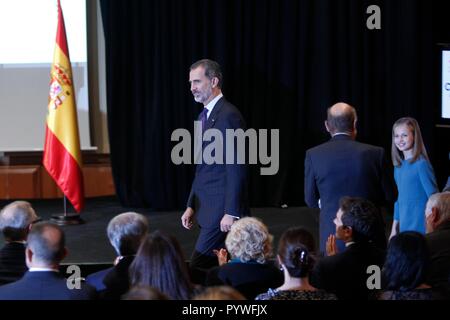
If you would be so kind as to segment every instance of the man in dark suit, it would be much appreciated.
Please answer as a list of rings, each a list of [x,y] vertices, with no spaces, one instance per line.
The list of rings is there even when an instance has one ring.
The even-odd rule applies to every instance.
[[[63,230],[59,226],[49,223],[36,223],[30,231],[27,241],[27,247],[25,252],[26,262],[29,269],[21,279],[15,282],[0,287],[0,300],[87,300],[95,298],[95,289],[78,280],[78,284],[69,281],[62,276],[59,272],[60,263],[67,254],[67,250],[65,246],[65,238]]]
[[[325,253],[325,244],[329,235],[334,233],[333,219],[337,211],[340,198],[344,196],[362,197],[371,201],[377,206],[384,206],[388,202],[392,203],[395,199],[395,185],[392,174],[392,170],[389,166],[383,148],[373,146],[355,141],[357,131],[356,126],[357,119],[356,110],[350,105],[343,103],[337,103],[328,109],[325,124],[326,129],[332,137],[328,142],[307,150],[305,160],[305,183],[304,188],[306,204],[311,208],[321,208],[319,221],[320,237],[320,250]],[[378,240],[381,247],[386,247],[386,239],[383,231]],[[342,251],[343,243],[339,241],[338,246]]]
[[[311,284],[317,288],[330,292],[335,293],[340,300],[352,299],[365,300],[373,298],[367,285],[367,281],[370,275],[367,271],[368,266],[377,265],[380,271],[384,262],[385,252],[377,247],[371,240],[377,232],[378,216],[378,210],[371,202],[361,198],[357,198],[343,197],[340,203],[339,209],[335,216],[334,222],[335,226],[335,238],[343,240],[347,249],[342,252],[333,252],[333,255],[325,257],[318,261],[311,274]],[[330,239],[331,243],[335,239]]]
[[[148,221],[143,215],[133,212],[127,212],[118,215],[111,220],[107,227],[107,232],[110,243],[114,248],[118,255],[114,263],[113,267],[92,274],[87,277],[87,283],[95,287],[101,299],[114,300],[119,300],[123,294],[127,292],[129,288],[129,267],[133,261],[143,238],[147,235],[148,229]]]
[[[202,147],[202,163],[197,163],[196,172],[187,204],[187,208],[181,218],[183,227],[191,229],[196,218],[200,227],[200,233],[191,260],[191,269],[206,269],[217,265],[217,259],[213,251],[224,247],[224,242],[226,234],[235,220],[249,213],[247,201],[247,176],[245,164],[237,164],[237,149],[234,145],[234,163],[227,163],[227,149],[223,148],[222,163],[214,162],[210,164],[205,163],[203,152],[210,143],[204,141]],[[207,59],[196,62],[191,66],[189,80],[195,101],[203,104],[204,108],[199,118],[202,123],[202,133],[209,129],[218,129],[222,135],[223,147],[226,145],[226,129],[245,129],[245,124],[242,116],[238,109],[224,98],[221,91],[222,81],[222,74],[218,63]]]
[[[426,223],[426,238],[430,250],[431,258],[431,266],[427,283],[432,286],[449,290],[450,294],[450,285],[449,281],[450,273],[450,192],[434,193],[428,200],[425,211]]]
[[[26,240],[32,223],[37,222],[38,218],[30,203],[23,201],[15,201],[4,207],[0,214],[0,229],[4,236],[6,242],[4,246],[0,251],[0,285],[6,284],[16,281],[22,277],[28,269],[25,262],[25,252]]]

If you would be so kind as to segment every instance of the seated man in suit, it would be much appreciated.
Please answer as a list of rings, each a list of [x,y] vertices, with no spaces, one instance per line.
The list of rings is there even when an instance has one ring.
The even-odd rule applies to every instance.
[[[4,207],[0,214],[0,229],[3,234],[6,243],[0,251],[0,285],[10,283],[19,280],[25,273],[28,269],[25,262],[25,252],[26,240],[32,223],[37,222],[38,218],[30,203],[23,201],[15,201]]]
[[[311,277],[311,284],[317,288],[330,292],[335,293],[339,299],[362,299],[366,300],[372,297],[366,283],[369,276],[367,273],[368,266],[376,265],[381,269],[383,265],[384,261],[385,252],[374,245],[373,240],[376,235],[379,222],[377,209],[370,201],[360,198],[345,197],[341,199],[339,209],[334,220],[336,228],[336,238],[344,241],[347,248],[342,252],[331,255],[323,258],[318,262],[313,270]],[[328,240],[327,247],[335,247],[335,240],[332,235]]]
[[[429,273],[429,277],[427,282],[430,286],[449,289],[450,265],[450,192],[434,193],[428,200],[425,211],[426,223],[426,238],[431,254],[431,269]]]
[[[100,298],[107,299],[120,299],[121,295],[127,292],[129,288],[129,280],[128,269],[134,258],[143,238],[147,235],[148,229],[148,221],[143,215],[133,212],[127,212],[118,215],[111,220],[107,227],[107,233],[110,243],[114,248],[118,255],[114,263],[114,267],[91,274],[87,278],[87,282],[91,285],[95,287],[100,294]]]
[[[26,263],[29,269],[21,279],[15,282],[0,287],[0,300],[87,300],[95,298],[95,290],[91,287],[81,282],[75,283],[75,288],[73,288],[65,277],[59,273],[60,263],[67,254],[67,250],[65,246],[65,236],[63,231],[59,226],[49,223],[43,223],[42,222],[34,225],[29,234],[25,253]]]

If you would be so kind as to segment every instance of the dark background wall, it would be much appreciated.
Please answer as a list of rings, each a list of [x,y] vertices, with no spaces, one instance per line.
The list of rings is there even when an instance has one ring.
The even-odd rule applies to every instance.
[[[450,42],[450,25],[446,1],[392,0],[296,0],[191,0],[187,1],[163,0],[101,0],[106,44],[108,119],[113,173],[119,198],[126,206],[145,206],[157,209],[172,209],[184,207],[193,176],[193,166],[171,164],[170,153],[175,143],[170,140],[172,131],[177,128],[191,128],[202,106],[194,103],[189,90],[188,71],[190,64],[206,56],[217,61],[223,66],[225,96],[241,110],[250,128],[280,129],[280,170],[276,176],[259,176],[259,166],[251,166],[250,196],[251,206],[303,205],[303,163],[305,150],[328,139],[323,124],[327,107],[339,101],[345,101],[355,106],[359,115],[358,140],[390,149],[392,124],[400,117],[411,116],[418,118],[440,187],[449,174],[450,128],[438,128],[440,73],[436,42]],[[374,4],[381,8],[381,30],[370,30],[366,28],[367,7]]]

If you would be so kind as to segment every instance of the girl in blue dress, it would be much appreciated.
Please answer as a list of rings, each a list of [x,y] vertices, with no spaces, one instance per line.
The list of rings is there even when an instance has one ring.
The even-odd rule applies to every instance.
[[[390,238],[399,232],[408,231],[416,231],[421,233],[425,233],[425,206],[428,199],[433,193],[439,192],[437,186],[433,169],[431,165],[424,145],[419,126],[416,120],[410,117],[406,117],[398,120],[394,123],[392,133],[392,147],[391,151],[394,168],[394,175],[398,190],[398,198],[395,204],[394,213],[394,219]]]

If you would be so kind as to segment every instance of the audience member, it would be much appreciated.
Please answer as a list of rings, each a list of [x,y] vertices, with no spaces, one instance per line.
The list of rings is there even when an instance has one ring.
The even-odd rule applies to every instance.
[[[202,292],[196,295],[193,300],[246,300],[245,298],[240,292],[233,288],[229,286],[212,286],[214,287],[209,287],[207,288]]]
[[[425,236],[430,250],[431,260],[431,266],[428,280],[428,284],[434,287],[445,288],[450,292],[449,278],[450,276],[450,192],[432,194],[428,201],[425,209],[427,233]]]
[[[119,299],[129,288],[129,268],[141,243],[142,240],[146,235],[148,231],[148,221],[143,215],[133,212],[127,212],[118,215],[111,220],[107,227],[107,234],[110,242],[118,255],[114,263],[113,267],[95,273],[87,277],[87,282],[96,288],[100,294],[100,298],[105,299]]]
[[[173,300],[185,300],[189,299],[193,296],[195,288],[190,279],[189,272],[183,253],[179,244],[175,237],[166,234],[160,231],[155,231],[147,236],[143,241],[133,262],[130,267],[130,276],[131,286],[150,286],[157,289]]]
[[[372,265],[382,266],[384,261],[384,251],[375,246],[372,240],[378,226],[378,214],[377,209],[370,201],[359,198],[343,197],[340,202],[340,207],[336,215],[334,222],[336,226],[336,238],[343,240],[347,248],[345,251],[320,259],[313,270],[310,281],[313,286],[336,294],[339,299],[354,299],[359,300],[372,298],[372,295],[367,286],[367,278],[368,280],[367,268]],[[330,237],[328,242],[335,241],[334,237]],[[328,246],[334,247],[335,245],[328,244]]]
[[[137,286],[131,287],[129,291],[125,294],[122,296],[122,300],[169,300],[169,299],[165,294],[161,293],[158,289],[148,286],[141,286]]]
[[[76,288],[70,289],[69,280],[64,278],[59,272],[60,263],[67,254],[67,250],[65,246],[65,238],[63,230],[58,226],[53,224],[40,222],[34,225],[28,236],[27,245],[25,254],[26,258],[26,263],[29,269],[21,279],[15,282],[0,287],[0,300],[86,300],[95,298],[95,290],[81,281],[81,279],[75,279],[75,283],[71,283]],[[79,285],[79,289],[75,286]]]
[[[438,192],[437,186],[432,166],[429,161],[425,147],[422,138],[419,125],[415,119],[407,117],[398,120],[394,123],[392,131],[392,159],[394,167],[394,176],[397,186],[399,194],[394,209],[394,219],[390,238],[399,232],[408,231],[416,231],[425,234],[425,224],[424,211],[427,200],[434,193]]]
[[[385,262],[382,273],[383,288],[385,291],[380,294],[379,299],[382,300],[431,300],[439,298],[436,293],[426,282],[430,264],[430,253],[425,238],[421,233],[414,231],[406,231],[394,236],[389,243]]]
[[[10,283],[19,280],[24,275],[27,270],[27,267],[25,261],[25,249],[27,237],[33,223],[38,221],[38,218],[30,203],[23,201],[15,201],[4,207],[0,214],[0,229],[3,234],[6,243],[0,251],[0,285]]]
[[[315,262],[315,258],[313,254],[315,250],[314,240],[312,234],[303,228],[293,227],[284,232],[280,239],[277,258],[282,270],[284,271],[284,284],[276,289],[271,289],[266,293],[261,294],[256,297],[256,300],[336,300],[336,296],[314,288],[309,282],[309,275]]]
[[[232,259],[227,263],[215,268],[211,269],[207,277],[206,284],[210,286],[223,284],[228,285],[236,289],[244,295],[247,299],[251,300],[255,298],[257,294],[264,292],[271,288],[280,286],[283,282],[282,273],[276,268],[274,264],[268,261],[272,250],[272,235],[270,235],[266,226],[258,219],[251,217],[246,217],[236,221],[231,227],[231,229],[226,238],[225,244]],[[221,255],[226,250],[219,251],[219,261],[222,260]]]

